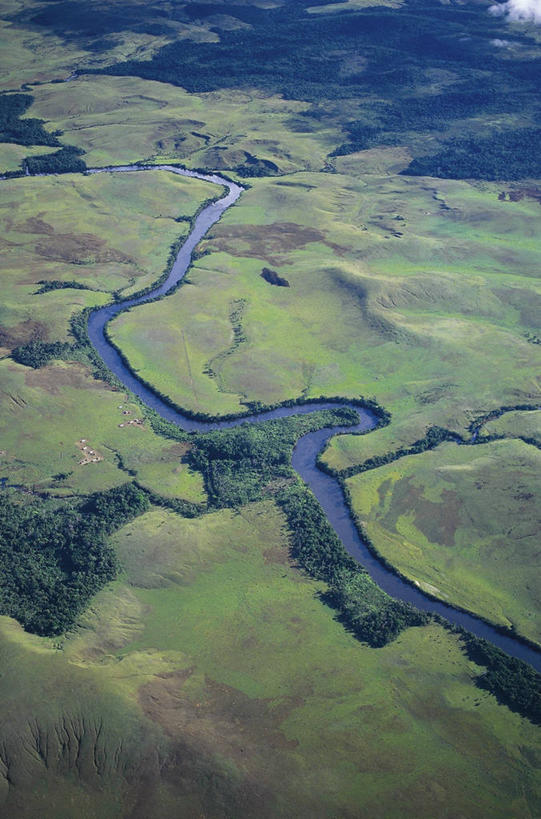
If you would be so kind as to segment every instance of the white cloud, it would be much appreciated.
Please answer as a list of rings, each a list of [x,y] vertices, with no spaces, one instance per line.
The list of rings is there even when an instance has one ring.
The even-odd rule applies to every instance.
[[[508,20],[516,22],[533,22],[541,25],[541,0],[509,0],[503,3],[498,3],[489,7],[489,13],[495,16],[505,16]]]

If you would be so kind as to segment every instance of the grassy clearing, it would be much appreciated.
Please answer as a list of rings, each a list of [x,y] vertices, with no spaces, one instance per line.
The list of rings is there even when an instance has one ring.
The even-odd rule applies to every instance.
[[[0,173],[11,171],[21,170],[21,161],[28,156],[44,155],[53,152],[55,148],[48,148],[44,146],[22,146],[10,143],[0,143]]]
[[[192,471],[182,460],[187,446],[164,439],[155,434],[146,421],[142,426],[128,423],[131,419],[142,419],[142,410],[121,392],[115,391],[102,382],[95,381],[87,368],[80,364],[59,362],[35,371],[4,358],[0,363],[0,376],[3,388],[0,398],[0,441],[0,477],[6,477],[8,482],[33,487],[37,490],[59,495],[82,494],[113,487],[125,482],[127,469],[144,485],[164,495],[199,502],[205,500],[201,474]],[[86,456],[82,446],[89,446],[96,455]],[[80,463],[96,456],[101,460]],[[55,479],[60,474],[68,477]]]
[[[494,435],[502,435],[506,437],[523,437],[535,441],[541,445],[541,411],[523,412],[518,411],[506,413],[498,418],[490,421],[483,426],[482,430],[482,434]]]
[[[537,559],[539,522],[536,511],[539,507],[541,455],[537,449],[519,441],[500,441],[471,447],[444,444],[432,451],[409,457],[348,480],[355,510],[379,552],[404,574],[434,595],[472,611],[498,624],[514,628],[529,639],[541,642],[541,631],[539,590],[534,581]]]
[[[26,177],[2,182],[4,207],[1,218],[2,234],[3,297],[0,312],[1,332],[0,343],[9,348],[34,338],[53,341],[66,338],[70,316],[84,307],[103,303],[110,299],[106,294],[117,290],[127,294],[148,285],[161,275],[166,264],[171,244],[189,231],[189,220],[204,200],[217,195],[215,186],[196,180],[184,180],[159,171],[140,174],[82,176],[69,174],[61,177],[37,178]],[[39,280],[76,281],[102,293],[82,290],[55,290],[35,296]],[[183,216],[187,221],[176,221]]]
[[[516,817],[535,814],[539,804],[536,782],[527,762],[536,756],[534,728],[471,685],[477,667],[465,660],[454,638],[437,626],[407,630],[396,642],[376,652],[353,640],[314,594],[324,585],[307,580],[289,564],[281,514],[270,501],[189,521],[156,508],[115,535],[115,544],[125,568],[125,579],[102,592],[61,651],[51,652],[50,642],[29,637],[3,618],[3,647],[20,671],[16,689],[4,675],[0,681],[16,700],[1,700],[10,707],[15,730],[30,712],[38,731],[53,730],[56,723],[93,726],[93,713],[105,719],[99,740],[89,729],[83,746],[91,752],[95,742],[104,765],[113,758],[121,720],[131,766],[106,771],[110,797],[96,790],[96,777],[84,760],[80,775],[89,804],[101,806],[108,797],[108,815],[120,814],[119,803],[137,805],[150,817],[163,816],[164,805],[208,815],[277,816],[421,816]],[[44,782],[57,788],[57,805],[72,792],[58,775],[59,766],[71,764],[61,752],[54,765],[52,744],[30,766],[30,781],[41,770]],[[160,776],[143,759],[150,740],[157,744],[166,763]],[[26,753],[13,737],[15,773],[25,764]],[[134,780],[143,765],[148,802]],[[50,692],[45,709],[34,701],[45,684]],[[62,816],[44,804],[43,817]],[[77,703],[64,692],[77,690]],[[33,676],[39,665],[41,683]],[[140,749],[131,740],[138,735]]]

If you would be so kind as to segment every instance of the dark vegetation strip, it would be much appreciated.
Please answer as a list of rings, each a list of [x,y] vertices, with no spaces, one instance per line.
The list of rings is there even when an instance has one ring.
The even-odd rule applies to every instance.
[[[145,486],[141,485],[138,481],[134,481],[134,485],[143,493],[145,494],[151,504],[157,506],[168,509],[185,518],[193,518],[198,517],[206,511],[206,506],[203,504],[196,504],[183,499],[166,497]]]
[[[466,138],[455,138],[445,142],[440,152],[416,158],[400,174],[414,176],[429,176],[450,179],[460,179],[467,178],[493,181],[500,180],[518,180],[526,178],[538,178],[541,174],[541,128],[525,128],[507,132],[494,133],[487,137],[470,136]]]
[[[92,369],[93,376],[108,383],[113,387],[118,389],[123,388],[122,384],[105,365],[90,343],[87,331],[87,317],[93,308],[86,308],[78,314],[72,317],[70,324],[70,332],[74,339],[74,343],[56,341],[57,342],[44,342],[40,340],[34,339],[23,345],[19,345],[11,351],[11,357],[18,363],[37,369],[45,366],[54,360],[82,361],[90,365]]]
[[[149,498],[132,483],[96,494],[77,504],[65,503],[56,507],[47,501],[26,503],[7,494],[0,496],[0,557],[2,565],[0,576],[0,613],[16,618],[26,630],[40,635],[51,636],[64,632],[72,626],[93,595],[115,578],[118,568],[115,554],[107,539],[108,535],[149,508]]]
[[[330,525],[319,504],[307,487],[297,483],[281,491],[275,498],[286,516],[291,533],[291,555],[309,575],[328,584],[328,590],[321,595],[323,600],[338,611],[340,620],[361,640],[374,647],[382,647],[395,638],[403,629],[428,623],[431,617],[406,603],[392,598],[378,587],[364,568],[348,554]]]
[[[435,448],[445,441],[451,441],[460,445],[475,445],[503,439],[508,436],[498,434],[480,435],[480,431],[487,422],[495,419],[508,412],[519,411],[539,411],[539,405],[519,404],[517,405],[505,405],[482,415],[472,421],[468,428],[470,435],[469,440],[448,429],[437,426],[430,427],[424,437],[416,441],[408,447],[402,447],[394,451],[374,456],[361,463],[339,470],[335,469],[323,460],[323,452],[319,453],[317,462],[320,469],[330,475],[344,479],[351,477],[393,462],[408,456],[418,454]],[[526,443],[541,448],[541,443],[534,438],[517,436]]]
[[[541,725],[541,676],[530,665],[508,655],[490,643],[464,630],[458,630],[468,658],[480,666],[484,666],[487,670],[475,678],[475,684],[480,688],[492,693],[500,703],[507,705],[510,709],[530,719],[533,723]],[[444,619],[441,623],[447,628],[454,630]]]
[[[86,163],[80,158],[85,152],[81,149],[74,146],[67,146],[47,155],[26,157],[22,162],[30,175],[52,174],[75,173],[84,173],[87,169]]]
[[[41,286],[34,292],[34,295],[38,295],[55,290],[62,289],[76,289],[93,291],[95,289],[75,280],[68,280],[64,281],[60,280],[40,280],[36,283]]]
[[[416,454],[434,448],[444,441],[453,441],[457,443],[466,443],[462,437],[442,427],[435,426],[429,428],[425,436],[417,440],[409,447],[402,447],[395,451],[372,457],[360,464],[351,466],[341,470],[335,469],[322,460],[322,452],[318,456],[318,468],[334,477],[347,478],[392,462],[409,455]]]
[[[34,145],[53,147],[59,147],[58,151],[39,156],[28,156],[22,160],[20,170],[5,172],[5,177],[18,177],[27,173],[33,175],[51,173],[85,172],[87,168],[85,163],[80,157],[85,153],[82,149],[72,146],[63,146],[58,138],[62,132],[49,133],[43,128],[44,120],[34,118],[20,119],[33,102],[33,96],[26,94],[0,94],[0,142],[14,143],[27,146]]]
[[[505,413],[517,411],[536,411],[541,409],[541,405],[539,404],[534,405],[528,404],[519,404],[515,405],[504,405],[479,416],[471,422],[468,429],[472,436],[479,433],[482,427],[487,423],[500,417]]]
[[[217,379],[217,387],[220,392],[227,392],[223,388],[220,382],[220,375],[221,367],[228,357],[232,355],[239,347],[239,346],[247,341],[242,322],[247,301],[243,298],[231,300],[230,307],[229,318],[233,334],[233,340],[229,347],[212,357],[205,366],[203,373],[214,379]]]

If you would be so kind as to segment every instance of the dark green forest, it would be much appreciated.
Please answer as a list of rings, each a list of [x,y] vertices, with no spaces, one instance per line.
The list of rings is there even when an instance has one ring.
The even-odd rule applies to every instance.
[[[61,358],[69,353],[71,345],[65,342],[44,342],[37,340],[33,340],[25,344],[17,347],[13,349],[11,354],[13,359],[19,363],[36,369],[45,366],[52,360]]]
[[[49,133],[43,128],[43,120],[32,118],[23,119],[19,118],[27,111],[33,101],[33,96],[26,94],[0,94],[0,142],[15,143],[27,146],[33,145],[54,146],[61,146],[56,136]]]
[[[84,173],[87,168],[85,163],[80,157],[85,153],[81,149],[71,146],[67,146],[53,153],[37,156],[28,157],[23,161],[30,174],[71,173],[75,172],[80,173]]]
[[[16,618],[27,631],[46,636],[61,634],[72,626],[93,595],[116,576],[118,567],[114,551],[106,539],[108,535],[148,508],[149,502],[145,494],[131,483],[111,490],[97,493],[77,505],[64,504],[55,507],[49,502],[37,499],[28,504],[26,495],[22,498],[16,493],[0,493],[0,555],[2,570],[0,577],[0,613]]]
[[[216,508],[239,505],[262,498],[277,482],[294,479],[295,474],[291,466],[291,456],[295,443],[302,434],[328,426],[357,424],[357,415],[352,410],[336,408],[262,423],[256,425],[247,423],[232,429],[217,430],[203,435],[198,435],[186,457],[191,466],[203,474],[210,505]]]
[[[402,173],[407,175],[422,176],[431,176],[454,179],[469,178],[493,181],[500,180],[519,180],[523,178],[541,176],[541,128],[496,132],[489,137],[483,138],[472,137],[451,140],[445,144],[443,150],[433,155],[415,158]]]
[[[325,601],[338,611],[340,619],[358,638],[374,647],[381,647],[397,637],[404,628],[426,624],[431,617],[406,603],[393,599],[377,586],[366,571],[347,553],[328,521],[319,504],[306,487],[298,484],[287,487],[277,497],[277,502],[286,515],[291,533],[291,555],[312,577],[329,583],[329,589],[322,596]]]
[[[457,178],[517,179],[539,174],[540,162],[535,129],[522,128],[516,131],[505,125],[505,115],[517,114],[538,121],[541,61],[520,59],[514,51],[503,58],[490,39],[501,34],[501,21],[487,15],[485,6],[461,8],[413,1],[402,9],[373,8],[334,15],[312,15],[305,11],[314,2],[290,2],[277,9],[229,8],[229,13],[252,26],[250,30],[220,32],[219,43],[176,42],[162,48],[150,61],[126,61],[98,71],[167,82],[198,92],[227,88],[254,87],[312,103],[312,109],[297,116],[295,127],[309,131],[316,121],[341,121],[335,101],[358,100],[359,117],[343,124],[345,139],[330,155],[340,155],[370,147],[407,143],[412,134],[444,133],[457,123],[466,140],[473,139],[475,151],[466,162],[460,139],[447,143],[441,153],[416,159],[407,172],[436,176],[449,174]],[[203,19],[222,8],[216,5],[188,4],[182,12],[187,20]],[[444,89],[434,91],[426,77],[433,71],[447,71],[452,78]],[[355,72],[344,74],[340,67],[347,56],[362,57],[365,64]],[[484,125],[482,138],[478,133],[480,115],[497,115],[500,123],[496,131]],[[515,41],[527,45],[528,33],[514,33]],[[245,167],[244,175],[259,175],[259,167]],[[508,177],[505,159],[513,152]]]

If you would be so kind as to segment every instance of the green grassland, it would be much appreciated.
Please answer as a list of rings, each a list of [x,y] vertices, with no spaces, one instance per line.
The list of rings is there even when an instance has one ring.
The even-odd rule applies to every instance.
[[[541,410],[536,411],[524,412],[519,411],[506,413],[498,418],[490,421],[485,424],[482,429],[482,434],[493,435],[501,435],[507,437],[518,437],[530,439],[541,446]]]
[[[420,180],[374,173],[363,175],[360,154],[357,175],[300,173],[279,179],[254,179],[233,210],[229,211],[202,244],[203,255],[189,273],[190,284],[161,303],[137,308],[113,321],[110,333],[141,375],[182,406],[219,413],[239,408],[244,400],[272,402],[303,395],[373,395],[394,414],[384,447],[394,438],[408,444],[434,423],[462,432],[474,416],[503,404],[530,403],[538,396],[539,347],[528,342],[524,332],[534,325],[540,290],[533,277],[540,254],[535,238],[539,204],[528,198],[516,203],[499,201],[497,186],[440,180]],[[343,463],[332,445],[333,465],[340,467],[363,458],[369,437],[350,441]],[[290,288],[272,287],[259,276],[266,265],[288,280]],[[242,301],[242,343],[233,344],[232,309]]]
[[[43,146],[24,146],[8,143],[0,143],[0,173],[11,171],[20,171],[22,160],[29,156],[44,155],[53,151],[53,148],[47,148]]]
[[[0,679],[2,720],[10,726],[6,741],[11,787],[4,787],[4,810],[10,815],[50,819],[71,816],[69,804],[76,800],[78,816],[122,816],[131,813],[157,819],[173,811],[187,815],[298,816],[453,817],[535,817],[540,795],[531,765],[537,754],[535,728],[471,684],[479,669],[465,659],[454,637],[438,626],[409,629],[395,642],[378,651],[362,646],[338,624],[316,595],[322,585],[306,579],[290,565],[281,515],[270,500],[188,521],[156,508],[118,532],[113,540],[125,568],[124,578],[100,593],[75,632],[59,642],[28,636],[11,620],[1,619],[1,647],[5,672]]]
[[[447,443],[432,451],[408,457],[347,480],[354,509],[378,551],[402,573],[432,594],[516,631],[534,641],[541,642],[541,603],[535,578],[539,547],[538,543],[541,457],[539,450],[520,441],[506,440],[468,447]]]
[[[0,375],[2,382],[0,422],[0,477],[6,477],[9,483],[19,484],[53,495],[85,494],[119,485],[127,480],[127,469],[145,486],[164,495],[194,502],[205,502],[205,496],[201,475],[191,470],[182,460],[187,446],[166,439],[154,433],[146,419],[143,426],[129,424],[130,419],[144,419],[142,408],[122,392],[111,389],[107,384],[95,380],[87,367],[79,363],[57,362],[39,370],[34,370],[5,359],[0,362]],[[84,454],[79,445],[83,438],[102,460],[81,464]],[[60,474],[68,477],[55,479]]]
[[[110,300],[109,294],[118,291],[128,294],[147,286],[161,275],[166,265],[171,244],[189,232],[189,220],[204,201],[217,195],[216,186],[196,180],[188,180],[163,172],[87,176],[72,174],[56,177],[10,179],[2,182],[3,206],[0,218],[2,237],[3,296],[0,317],[2,328],[1,345],[11,348],[35,338],[46,341],[65,340],[71,316],[85,307],[102,304]],[[53,290],[36,296],[40,280],[76,281],[91,290]]]
[[[318,170],[325,164],[327,154],[340,142],[341,129],[337,122],[311,123],[298,117],[310,107],[306,103],[251,89],[230,92],[218,91],[206,94],[189,94],[183,89],[156,82],[146,82],[134,77],[83,76],[75,82],[63,85],[49,84],[33,88],[34,103],[27,115],[43,118],[49,130],[62,129],[62,143],[76,145],[86,151],[85,161],[90,165],[103,165],[134,161],[157,161],[180,160],[189,167],[213,170],[230,169],[244,163],[247,153],[271,162],[284,174],[303,169]]]

